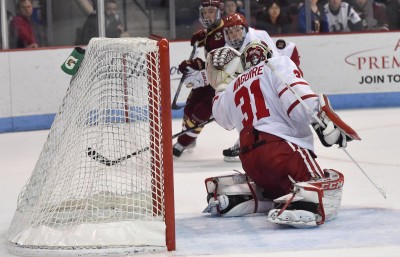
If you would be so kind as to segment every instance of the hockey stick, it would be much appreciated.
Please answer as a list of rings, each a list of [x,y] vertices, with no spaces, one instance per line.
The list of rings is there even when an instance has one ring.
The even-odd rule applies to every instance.
[[[115,160],[111,160],[105,157],[96,151],[89,147],[87,150],[87,155],[92,158],[92,159],[101,163],[107,166],[112,166],[130,158],[143,152],[148,150],[149,148],[150,147],[146,147],[130,154],[126,156],[119,158]]]
[[[285,85],[289,90],[297,99],[305,109],[309,111],[322,128],[326,127],[324,123],[322,121],[304,101],[290,86],[283,77],[275,68],[271,63],[267,62],[266,64],[277,76]],[[361,171],[374,186],[386,200],[386,194],[385,190],[378,186],[367,174],[355,160],[347,151],[344,147],[340,147],[348,156],[353,162]]]
[[[113,160],[111,160],[104,156],[99,153],[95,150],[88,146],[87,151],[87,155],[96,161],[107,166],[112,166],[117,164],[121,162],[148,150],[149,150],[149,147],[146,147],[139,150],[123,157]],[[182,131],[173,135],[172,139],[177,137],[189,131],[196,129],[214,121],[216,119],[212,118],[208,120],[197,125],[193,127]]]
[[[171,106],[171,107],[173,110],[177,110],[183,108],[185,105],[180,106],[176,103],[182,87],[183,83],[186,78],[186,76],[184,75],[182,75],[177,89],[172,103]],[[198,44],[198,42],[195,42],[194,46],[193,44],[193,48],[189,58],[190,62],[193,59],[196,53],[197,48]]]
[[[204,126],[209,123],[213,122],[215,120],[214,118],[210,118],[210,119],[199,124],[191,128],[184,130],[173,135],[172,138],[173,139],[185,133],[196,129],[200,127]]]

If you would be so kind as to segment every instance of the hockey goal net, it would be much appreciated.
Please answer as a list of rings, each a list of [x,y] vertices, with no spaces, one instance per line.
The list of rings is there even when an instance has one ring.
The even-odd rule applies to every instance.
[[[164,39],[134,38],[111,39],[107,38],[93,38],[87,47],[84,59],[78,71],[72,78],[65,97],[62,102],[34,170],[31,176],[19,195],[17,207],[7,235],[9,249],[16,254],[41,256],[52,255],[66,255],[89,254],[95,252],[105,254],[154,251],[175,249],[175,236],[172,167],[172,140],[170,96],[169,55],[168,41]]]

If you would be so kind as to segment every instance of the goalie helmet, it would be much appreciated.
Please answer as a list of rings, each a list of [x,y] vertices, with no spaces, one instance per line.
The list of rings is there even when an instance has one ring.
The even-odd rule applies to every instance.
[[[249,42],[244,49],[242,54],[241,55],[241,63],[244,70],[246,70],[252,67],[257,65],[261,62],[266,60],[272,57],[272,51],[264,41],[259,40],[256,40]]]
[[[248,30],[248,23],[246,19],[243,15],[238,13],[234,13],[224,18],[224,32],[225,40],[229,46],[230,46],[236,49],[239,49],[242,45],[244,41],[246,34]],[[233,38],[230,37],[233,36]]]
[[[221,9],[220,11],[221,4],[219,0],[201,0],[201,4],[199,8],[199,20],[203,27],[208,28],[212,27],[220,22],[221,18]],[[214,9],[216,13],[215,17],[210,18],[207,12],[210,8]]]

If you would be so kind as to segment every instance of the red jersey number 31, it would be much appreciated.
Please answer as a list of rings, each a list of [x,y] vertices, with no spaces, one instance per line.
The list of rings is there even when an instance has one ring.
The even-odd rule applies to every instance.
[[[244,127],[248,126],[253,125],[253,121],[256,121],[263,118],[270,116],[270,113],[268,109],[265,104],[265,100],[262,93],[260,86],[260,80],[258,79],[252,82],[249,88],[245,87],[241,87],[235,94],[234,98],[236,106],[238,106],[242,103],[241,107],[240,107],[244,117],[246,117],[241,121]],[[252,104],[250,94],[254,96],[253,97],[255,102],[255,113],[253,113]]]

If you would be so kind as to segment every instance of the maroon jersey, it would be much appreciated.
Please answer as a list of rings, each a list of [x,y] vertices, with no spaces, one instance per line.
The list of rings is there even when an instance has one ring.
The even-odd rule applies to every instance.
[[[221,22],[215,27],[214,27],[207,29],[207,32],[204,46],[205,52],[205,56],[207,56],[207,53],[215,49],[225,46],[225,42],[223,30],[224,28],[224,24],[222,19]]]
[[[183,126],[186,130],[196,125],[205,121],[211,117],[212,113],[212,100],[215,95],[215,90],[209,85],[197,88],[192,90],[186,102],[184,110]],[[207,53],[215,49],[225,46],[225,42],[223,30],[224,26],[222,19],[218,25],[208,29],[204,41],[205,57]],[[201,133],[202,127],[199,128],[184,134],[176,139],[181,145],[186,146],[192,143],[197,137]]]

